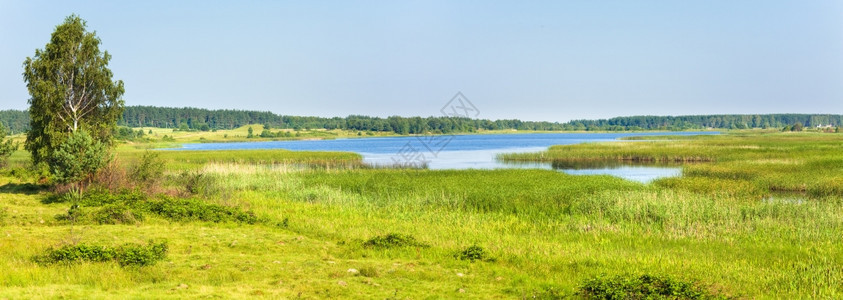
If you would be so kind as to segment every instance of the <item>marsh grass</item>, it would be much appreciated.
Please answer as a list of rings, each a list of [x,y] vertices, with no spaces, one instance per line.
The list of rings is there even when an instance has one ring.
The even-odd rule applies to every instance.
[[[644,141],[553,146],[544,152],[507,154],[500,155],[499,159],[507,161],[548,161],[558,165],[574,164],[585,161],[595,163],[664,162],[681,163],[683,170],[682,178],[663,179],[655,183],[668,188],[681,188],[700,193],[727,194],[761,199],[773,192],[804,192],[814,197],[843,195],[843,156],[839,156],[843,149],[843,137],[833,134],[813,133],[789,134],[742,134],[718,136],[662,137]]]
[[[141,268],[122,268],[118,264],[81,262],[59,267],[38,265],[29,259],[67,240],[68,226],[51,218],[67,211],[67,203],[43,201],[50,192],[42,190],[16,192],[26,181],[13,176],[0,175],[0,200],[9,213],[0,231],[0,282],[0,297],[169,298],[211,297],[236,298],[528,298],[534,296],[575,296],[587,281],[608,273],[602,284],[631,281],[633,290],[648,286],[637,276],[611,279],[622,274],[655,274],[721,294],[743,298],[843,298],[843,250],[839,239],[843,226],[843,202],[839,193],[839,141],[810,135],[728,136],[689,139],[684,146],[666,147],[655,142],[583,145],[579,155],[624,152],[656,155],[713,157],[710,162],[683,165],[685,176],[644,185],[608,176],[574,176],[548,170],[467,170],[459,171],[380,169],[302,165],[306,157],[287,163],[259,152],[251,159],[218,157],[204,158],[162,154],[168,165],[163,185],[180,185],[176,178],[182,171],[203,172],[217,193],[187,197],[192,202],[241,208],[253,212],[262,223],[213,222],[194,219],[176,220],[145,212],[142,223],[109,225],[81,224],[78,235],[84,245],[116,245],[166,239],[169,247],[165,261]],[[421,241],[430,247],[366,247],[365,241],[394,232]],[[804,190],[806,201],[767,201],[770,186]],[[479,263],[453,257],[475,244],[496,260]],[[142,151],[126,150],[119,157],[140,156]],[[358,276],[347,272],[351,267],[361,270]],[[246,152],[230,152],[226,155],[253,155]]]

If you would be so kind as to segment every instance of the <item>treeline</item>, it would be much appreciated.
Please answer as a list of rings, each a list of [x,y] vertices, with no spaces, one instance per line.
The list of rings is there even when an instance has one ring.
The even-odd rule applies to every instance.
[[[0,122],[7,131],[8,134],[16,134],[25,132],[29,130],[30,126],[30,119],[28,111],[12,110],[0,110]]]
[[[170,108],[146,106],[132,106],[125,109],[122,120],[119,125],[131,127],[156,127],[197,130],[230,129],[252,124],[260,124],[267,125],[271,128],[290,129],[339,129],[363,131],[375,131],[394,132],[400,134],[417,134],[429,132],[443,133],[462,132],[470,132],[478,130],[514,129],[523,130],[562,130],[562,124],[547,122],[526,122],[518,120],[478,120],[466,118],[444,117],[399,117],[395,116],[386,118],[353,115],[346,117],[334,117],[330,118],[316,117],[278,115],[270,112],[231,110],[214,110],[191,108]]]
[[[843,125],[843,115],[817,114],[716,115],[676,116],[638,116],[593,120],[576,120],[565,123],[524,121],[518,120],[493,120],[450,117],[400,117],[396,116],[385,118],[355,115],[331,118],[281,115],[270,112],[235,110],[212,110],[196,108],[175,108],[144,106],[127,106],[118,125],[129,127],[148,127],[171,128],[179,130],[201,130],[230,129],[252,124],[268,125],[272,129],[340,129],[362,131],[378,131],[405,134],[472,132],[482,130],[591,131],[670,130],[719,129],[774,128],[779,129],[799,123],[804,127],[831,126],[835,127]],[[14,134],[26,131],[29,127],[29,114],[25,111],[5,110],[0,112],[0,122]]]
[[[606,130],[610,131],[621,130],[677,130],[700,129],[720,129],[781,128],[798,124],[808,127],[827,126],[836,127],[843,124],[843,115],[821,114],[764,114],[762,115],[703,115],[681,116],[644,116],[618,117],[609,119],[589,120],[576,120],[566,123],[564,127],[576,130]]]

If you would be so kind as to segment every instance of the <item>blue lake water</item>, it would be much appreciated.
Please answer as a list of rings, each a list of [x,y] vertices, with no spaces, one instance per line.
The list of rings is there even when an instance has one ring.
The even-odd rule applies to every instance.
[[[615,141],[619,138],[633,136],[719,134],[719,132],[649,132],[647,133],[547,133],[451,135],[368,138],[359,138],[323,140],[275,141],[253,142],[184,144],[182,148],[170,150],[230,150],[253,149],[277,149],[319,151],[344,151],[360,153],[364,158],[364,162],[373,165],[425,165],[430,169],[485,169],[508,168],[531,168],[554,169],[571,174],[606,174],[646,183],[657,178],[680,175],[681,170],[676,167],[629,165],[602,166],[585,168],[555,167],[550,163],[506,163],[495,159],[496,155],[501,153],[542,151],[553,145],[562,145],[595,142]]]

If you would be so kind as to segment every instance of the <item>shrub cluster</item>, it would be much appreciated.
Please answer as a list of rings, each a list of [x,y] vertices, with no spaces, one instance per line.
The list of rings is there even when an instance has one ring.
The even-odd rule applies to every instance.
[[[711,293],[693,282],[684,281],[675,279],[668,276],[656,276],[644,274],[639,276],[630,275],[606,276],[600,276],[592,278],[586,280],[580,285],[578,295],[582,296],[589,299],[727,299],[727,297],[720,295]]]
[[[145,210],[175,221],[194,221],[192,220],[215,222],[225,222],[229,221],[253,224],[258,222],[256,215],[251,212],[245,212],[237,208],[208,203],[204,201],[196,199],[180,199],[168,197],[163,197],[159,199],[145,201],[144,206]]]
[[[461,260],[467,260],[471,262],[478,261],[483,261],[492,262],[496,260],[491,257],[487,251],[481,247],[476,245],[473,245],[461,251],[460,251],[454,255],[455,258]]]
[[[75,194],[71,192],[64,195],[50,197],[44,202],[70,202],[74,203],[68,213],[56,216],[56,219],[64,221],[93,222],[100,224],[134,224],[144,220],[144,213],[154,214],[173,221],[237,222],[250,224],[254,224],[259,221],[255,213],[244,211],[235,207],[230,207],[212,203],[197,199],[181,199],[164,196],[157,198],[149,198],[143,193],[137,190],[112,193],[103,189],[95,189],[76,196],[68,196]]]
[[[138,163],[131,168],[130,176],[133,180],[143,187],[149,189],[157,185],[163,176],[165,167],[164,161],[160,157],[159,152],[147,151],[143,155]]]
[[[217,190],[213,178],[202,173],[185,171],[180,174],[178,178],[178,183],[184,187],[186,192],[192,195],[213,195]]]
[[[382,248],[409,247],[429,247],[429,245],[420,242],[416,240],[413,236],[394,233],[391,233],[386,235],[381,236],[377,236],[370,239],[363,243],[363,246],[367,247]]]
[[[33,260],[38,263],[45,264],[87,262],[104,262],[115,261],[121,266],[146,266],[155,264],[156,262],[164,259],[168,250],[167,242],[155,243],[150,241],[148,245],[134,244],[127,244],[117,247],[112,247],[82,244],[76,245],[67,245],[57,249],[53,248],[47,249],[44,254],[34,257]]]

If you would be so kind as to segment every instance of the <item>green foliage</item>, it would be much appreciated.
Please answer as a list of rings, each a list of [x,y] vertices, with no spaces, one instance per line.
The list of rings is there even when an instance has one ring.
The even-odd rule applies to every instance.
[[[601,276],[588,279],[581,284],[579,290],[579,295],[588,299],[728,299],[724,296],[710,293],[701,287],[692,282],[678,280],[668,276],[655,276],[647,274],[638,276],[626,275],[610,276]]]
[[[377,236],[370,239],[363,243],[363,246],[367,247],[380,248],[413,247],[428,247],[430,246],[416,240],[413,236],[409,235],[405,235],[396,233],[390,233],[383,236]]]
[[[210,203],[197,199],[180,199],[168,197],[163,197],[159,199],[152,199],[144,203],[144,208],[148,211],[174,221],[195,221],[220,222],[237,222],[250,224],[254,224],[259,221],[253,212],[245,212],[239,209]]]
[[[303,164],[307,156],[280,151],[161,152],[171,171],[204,170],[230,202],[253,208],[259,215],[291,217],[293,230],[279,230],[276,219],[271,226],[195,223],[174,224],[156,219],[158,215],[139,209],[149,221],[133,226],[84,226],[84,236],[107,240],[136,236],[168,238],[174,251],[167,257],[175,263],[151,269],[122,271],[113,263],[53,268],[34,265],[18,258],[36,254],[44,240],[59,238],[65,230],[54,223],[39,224],[37,217],[66,208],[61,205],[43,205],[37,202],[43,195],[25,195],[2,191],[0,206],[8,207],[10,224],[0,259],[6,263],[0,297],[18,298],[22,293],[48,294],[56,284],[92,298],[199,296],[226,298],[253,297],[261,292],[272,298],[346,297],[513,298],[553,299],[586,297],[579,288],[595,274],[636,274],[662,271],[676,282],[707,283],[694,285],[713,295],[739,295],[743,298],[841,299],[840,230],[843,226],[841,136],[832,134],[779,133],[762,136],[683,137],[670,143],[626,142],[565,148],[575,154],[614,157],[615,153],[631,152],[661,156],[706,155],[712,162],[683,164],[684,176],[642,185],[604,176],[571,176],[548,170],[340,170],[302,169],[283,164]],[[374,236],[371,232],[411,234],[431,244],[432,249],[421,250],[411,247],[367,248],[360,245]],[[461,241],[475,242],[490,251],[501,263],[457,261],[451,256],[464,246]],[[759,194],[759,187],[803,188],[806,192],[793,194],[799,200]],[[90,196],[86,194],[81,203],[120,203],[119,196]],[[119,155],[126,161],[140,159],[143,152],[132,149]],[[359,270],[356,278],[345,272],[350,266]],[[823,192],[827,197],[813,198],[810,191]],[[207,290],[220,284],[237,288]],[[15,178],[0,176],[0,181],[18,182]],[[90,214],[101,207],[81,207]],[[0,183],[12,191],[19,186]],[[180,187],[182,182],[167,182]]]
[[[57,147],[52,157],[50,166],[56,182],[61,183],[75,183],[90,179],[94,174],[108,163],[111,159],[106,145],[99,141],[95,140],[84,130],[80,130],[71,134],[69,138]]]
[[[197,171],[183,171],[180,175],[178,180],[187,192],[193,195],[213,195],[217,190],[212,177]]]
[[[113,133],[113,137],[118,140],[136,141],[140,140],[144,140],[145,134],[142,129],[134,130],[127,127],[119,126],[114,129]]]
[[[113,130],[123,111],[124,102],[121,98],[124,92],[123,81],[112,81],[112,73],[108,66],[111,56],[107,52],[101,52],[99,48],[100,40],[94,33],[86,31],[86,22],[76,15],[71,15],[61,24],[56,27],[44,49],[36,49],[34,58],[25,58],[23,75],[30,95],[29,104],[30,125],[25,146],[30,152],[34,163],[50,163],[55,157],[54,153],[72,134],[82,130],[87,131],[97,144],[110,144]],[[61,174],[60,179],[72,179],[74,174]]]
[[[211,203],[198,199],[181,199],[163,196],[156,198],[150,198],[140,191],[136,190],[126,190],[119,193],[112,193],[104,189],[92,189],[86,192],[71,192],[47,198],[46,203],[52,203],[69,202],[73,204],[67,215],[63,214],[56,217],[59,221],[70,221],[91,222],[99,224],[135,224],[141,222],[145,219],[144,213],[154,214],[170,220],[183,222],[192,221],[223,222],[234,222],[252,224],[260,222],[253,212],[245,212],[238,208]]]
[[[130,207],[125,203],[119,203],[115,204],[109,204],[104,206],[92,213],[92,220],[98,224],[125,224],[130,225],[139,223],[143,221],[144,217],[142,213]]]
[[[38,263],[46,265],[60,263],[97,262],[104,262],[115,261],[121,266],[146,266],[153,265],[157,262],[164,259],[168,250],[167,242],[157,243],[150,241],[147,245],[133,244],[127,244],[117,247],[112,247],[82,244],[76,245],[67,245],[57,249],[51,248],[46,250],[44,254],[34,257],[33,260]]]
[[[86,207],[97,207],[120,203],[126,203],[130,205],[135,205],[146,200],[147,197],[140,191],[136,190],[124,190],[118,193],[114,193],[110,192],[106,189],[92,189],[85,192],[81,198],[79,204]]]
[[[453,256],[459,260],[467,260],[471,262],[478,261],[482,261],[491,262],[495,261],[495,258],[491,257],[487,251],[481,247],[476,245],[472,245],[463,250],[460,251]]]
[[[166,242],[156,243],[151,242],[147,245],[125,245],[119,248],[117,252],[117,261],[122,266],[144,266],[153,265],[157,262],[165,259],[168,251],[168,246]]]
[[[0,167],[5,167],[8,159],[11,155],[18,147],[17,143],[14,143],[11,139],[7,140],[6,139],[7,132],[5,127],[0,122]]]
[[[253,138],[254,136],[253,132],[254,132],[253,128],[250,126],[249,128],[248,126],[248,131],[247,138]]]
[[[146,151],[142,156],[140,160],[131,170],[130,175],[132,179],[143,186],[148,188],[163,178],[165,163],[158,152],[150,151]]]

